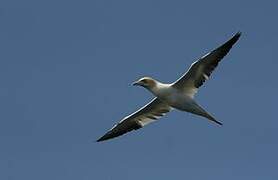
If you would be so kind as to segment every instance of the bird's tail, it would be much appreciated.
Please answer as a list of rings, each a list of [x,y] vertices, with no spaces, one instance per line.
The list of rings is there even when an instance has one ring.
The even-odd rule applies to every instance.
[[[212,121],[220,125],[224,125],[222,123],[218,121],[209,113],[205,110],[199,105],[197,103],[195,104],[196,106],[196,112],[192,112],[199,115],[205,117],[211,121]]]
[[[213,116],[208,113],[206,113],[205,117],[214,122],[220,125],[224,125],[222,123],[216,120]]]

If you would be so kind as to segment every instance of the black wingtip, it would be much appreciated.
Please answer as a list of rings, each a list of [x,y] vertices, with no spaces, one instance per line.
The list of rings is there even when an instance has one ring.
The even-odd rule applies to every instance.
[[[223,126],[223,123],[219,122],[220,121],[215,121],[218,125]]]
[[[240,37],[242,33],[243,32],[239,31],[232,37],[234,38],[232,38],[234,42],[238,41],[238,40]]]
[[[111,133],[111,131],[108,132],[101,137],[97,140],[95,141],[98,142],[99,142],[114,138],[115,137],[117,136],[113,136]]]
[[[104,139],[99,139],[94,142],[101,142],[106,140]]]
[[[239,30],[236,34],[236,36],[241,36],[242,32],[240,31]]]
[[[240,37],[242,33],[239,31],[229,40],[233,43],[235,43],[237,40],[238,42],[238,40]]]
[[[218,48],[222,48],[227,49],[227,52],[225,53],[229,53],[228,52],[232,47],[239,39],[241,35],[241,33],[239,30],[235,35],[222,45]]]
[[[238,39],[241,35],[242,33],[243,32],[239,31],[234,35],[234,38]]]
[[[107,140],[108,139],[110,139],[104,136],[103,136],[97,140],[95,141],[97,142],[101,142]]]

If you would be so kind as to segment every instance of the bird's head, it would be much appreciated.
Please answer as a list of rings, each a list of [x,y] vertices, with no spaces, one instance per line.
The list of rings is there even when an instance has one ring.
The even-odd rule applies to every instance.
[[[148,89],[151,89],[155,87],[157,83],[157,81],[152,78],[148,77],[145,77],[141,78],[133,83],[134,86],[141,86]]]

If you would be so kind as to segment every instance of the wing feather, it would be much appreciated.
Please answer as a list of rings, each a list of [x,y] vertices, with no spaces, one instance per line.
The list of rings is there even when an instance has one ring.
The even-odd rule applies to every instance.
[[[130,131],[139,129],[148,124],[155,121],[164,115],[171,110],[171,107],[161,101],[157,98],[154,98],[152,101],[137,111],[121,120],[120,122],[115,125],[103,136],[99,139],[96,141],[98,142],[106,140],[117,137],[126,133]]]
[[[205,81],[209,79],[210,76],[213,71],[217,66],[224,56],[228,54],[228,53],[232,47],[238,40],[242,33],[238,32],[232,38],[222,45],[209,53],[205,55],[198,60],[193,63],[192,64],[187,72],[180,78],[175,82],[173,86],[182,89],[192,96],[194,96],[200,86],[202,86]]]

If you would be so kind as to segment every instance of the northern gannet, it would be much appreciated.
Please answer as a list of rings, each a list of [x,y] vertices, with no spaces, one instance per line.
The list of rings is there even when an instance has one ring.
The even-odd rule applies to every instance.
[[[222,123],[218,121],[209,113],[205,110],[194,100],[194,96],[197,92],[199,87],[202,86],[205,81],[208,80],[212,72],[217,66],[223,57],[229,52],[232,47],[238,40],[242,33],[238,32],[229,40],[225,43],[219,47],[208,53],[193,63],[185,74],[173,83],[169,84],[162,83],[150,77],[144,77],[133,83],[133,85],[141,86],[145,88],[152,93],[155,97],[153,100],[139,110],[124,118],[120,122],[115,125],[103,136],[96,141],[98,142],[110,139],[124,134],[130,131],[139,129],[165,115],[165,114],[173,109],[184,111],[198,115],[207,118],[207,119],[220,125],[222,125]]]

